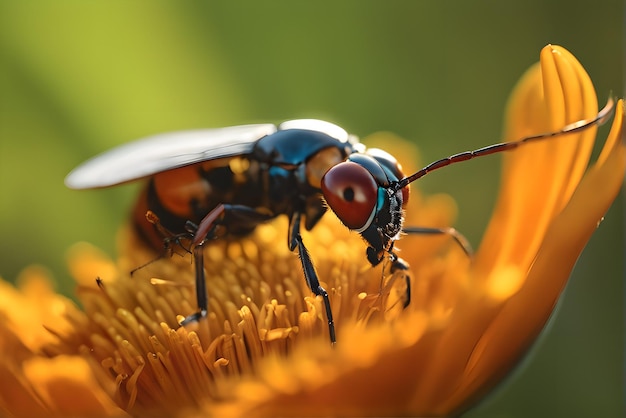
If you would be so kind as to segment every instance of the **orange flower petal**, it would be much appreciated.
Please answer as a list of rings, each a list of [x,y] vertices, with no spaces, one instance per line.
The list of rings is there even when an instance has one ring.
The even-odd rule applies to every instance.
[[[24,363],[23,367],[25,376],[40,397],[49,408],[48,416],[117,417],[127,417],[128,415],[116,406],[100,387],[94,378],[90,367],[85,359],[77,356],[59,356],[52,359],[44,358],[34,358]]]
[[[601,220],[620,190],[626,169],[626,144],[623,137],[624,101],[620,100],[617,105],[615,119],[602,153],[603,157],[586,174],[566,207],[550,224],[536,259],[522,288],[506,302],[496,318],[484,332],[467,364],[464,381],[444,409],[449,411],[456,410],[451,405],[460,405],[474,393],[496,382],[515,365],[532,344],[547,322],[568,279],[574,264]]]
[[[474,268],[477,276],[487,279],[496,266],[516,265],[523,270],[527,269],[533,261],[551,219],[561,210],[580,180],[588,161],[597,129],[592,127],[583,131],[526,145],[505,156],[502,184],[497,205],[479,250]],[[583,67],[571,54],[561,47],[548,45],[542,50],[540,65],[532,67],[524,76],[512,94],[508,107],[505,138],[513,140],[544,132],[558,131],[570,123],[594,117],[597,112],[597,101],[593,86]]]
[[[23,272],[18,281],[20,285],[17,289],[5,282],[0,280],[0,371],[0,416],[36,417],[41,416],[126,416],[105,393],[93,376],[91,367],[85,359],[79,356],[62,356],[51,358],[46,353],[47,345],[69,336],[71,330],[82,325],[68,320],[70,315],[83,318],[71,301],[53,292],[46,270],[36,267],[30,267]]]
[[[29,350],[36,352],[43,346],[52,342],[56,341],[56,337],[46,330],[47,327],[63,334],[71,328],[64,315],[69,311],[77,309],[69,299],[55,293],[52,286],[50,277],[44,268],[33,266],[24,270],[17,281],[18,285],[17,289],[8,283],[0,280],[0,317],[4,317],[3,326],[12,332]],[[0,339],[0,347],[5,352],[4,342]],[[22,330],[29,330],[27,333]]]

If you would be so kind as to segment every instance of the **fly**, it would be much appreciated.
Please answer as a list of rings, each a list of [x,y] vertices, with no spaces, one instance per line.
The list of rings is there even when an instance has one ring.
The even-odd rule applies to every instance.
[[[408,270],[408,264],[395,255],[394,244],[402,234],[448,234],[469,254],[469,245],[462,235],[452,228],[403,227],[403,212],[409,198],[409,184],[429,173],[446,166],[478,157],[513,150],[521,145],[583,130],[593,125],[604,123],[613,109],[614,101],[610,98],[608,103],[594,118],[573,123],[557,131],[530,136],[516,141],[496,144],[437,160],[411,175],[405,176],[395,158],[383,150],[367,148],[342,128],[329,122],[308,119],[288,121],[279,125],[261,124],[161,134],[119,146],[83,163],[66,177],[65,184],[74,190],[107,187],[143,178],[149,179],[137,202],[133,214],[134,223],[140,235],[157,250],[162,250],[165,243],[189,238],[195,262],[195,280],[198,311],[188,316],[181,322],[183,326],[206,317],[208,310],[208,299],[203,262],[203,248],[206,243],[225,234],[240,236],[250,233],[258,225],[285,214],[289,220],[287,244],[291,251],[297,250],[306,282],[312,293],[322,298],[332,345],[336,342],[335,326],[327,290],[322,287],[300,232],[301,227],[311,231],[329,207],[346,227],[359,233],[367,245],[366,256],[371,266],[377,266],[387,255],[391,261],[391,271]],[[405,308],[410,302],[410,283],[408,275]]]

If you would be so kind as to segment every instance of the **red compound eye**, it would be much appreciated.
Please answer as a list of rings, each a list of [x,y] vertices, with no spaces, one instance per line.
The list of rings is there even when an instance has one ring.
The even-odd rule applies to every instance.
[[[403,188],[402,187],[402,191],[403,205],[402,203],[403,209],[407,205],[409,200],[410,194],[410,186],[408,185]]]
[[[361,230],[367,227],[371,221],[376,207],[378,186],[372,175],[361,165],[348,161],[333,166],[322,179],[321,186],[322,191],[328,205],[348,228],[355,230]]]

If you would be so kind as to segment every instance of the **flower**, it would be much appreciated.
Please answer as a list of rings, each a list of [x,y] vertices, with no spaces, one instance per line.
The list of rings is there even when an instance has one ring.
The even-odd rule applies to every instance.
[[[19,290],[0,280],[0,350],[3,354],[0,358],[0,415],[22,417],[65,417],[69,416],[120,417],[128,416],[111,399],[95,378],[92,366],[84,356],[65,354],[50,357],[44,353],[44,347],[56,340],[55,333],[68,334],[75,328],[85,324],[68,322],[68,318],[84,318],[69,299],[54,293],[50,285],[50,276],[43,268],[33,266],[25,270],[18,280]]]
[[[330,297],[338,332],[338,345],[331,347],[320,298],[313,297],[303,281],[298,258],[281,244],[287,234],[286,219],[258,227],[247,239],[215,241],[204,250],[211,313],[193,329],[177,327],[181,315],[193,312],[193,276],[189,256],[159,259],[129,276],[128,272],[155,256],[127,227],[120,234],[121,257],[115,264],[88,244],[79,244],[71,250],[70,263],[84,311],[50,290],[41,270],[26,270],[20,291],[2,283],[0,309],[3,356],[0,367],[11,379],[0,382],[0,410],[20,417],[39,413],[102,416],[195,416],[448,415],[465,410],[488,392],[514,367],[545,325],[582,249],[619,191],[626,166],[626,149],[622,138],[624,106],[619,100],[610,134],[595,165],[585,173],[596,133],[596,127],[520,147],[505,157],[501,190],[494,214],[474,259],[470,259],[446,237],[406,236],[397,244],[412,268],[383,277],[382,269],[368,267],[361,238],[343,228],[331,213],[304,238]],[[591,81],[576,59],[563,48],[549,45],[542,50],[540,63],[526,73],[514,91],[508,107],[505,138],[511,140],[560,129],[579,120],[595,118],[598,103]],[[446,196],[423,197],[414,191],[406,222],[426,226],[448,225],[454,216],[454,203]],[[411,305],[402,310],[406,273],[412,278]]]

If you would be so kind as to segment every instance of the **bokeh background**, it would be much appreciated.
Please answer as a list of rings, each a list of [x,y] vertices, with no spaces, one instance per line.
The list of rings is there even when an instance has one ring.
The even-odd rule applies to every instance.
[[[23,268],[36,262],[50,268],[61,291],[71,296],[73,286],[64,261],[66,248],[83,239],[99,246],[113,256],[116,229],[125,220],[138,186],[133,184],[104,190],[76,192],[65,189],[62,178],[78,163],[113,146],[142,136],[165,131],[310,117],[331,120],[362,137],[380,130],[392,131],[419,144],[423,163],[499,140],[505,100],[519,76],[538,59],[539,50],[547,43],[562,44],[577,56],[594,80],[601,102],[612,91],[623,96],[624,53],[623,4],[620,0],[590,1],[403,1],[229,2],[93,1],[30,2],[1,0],[0,15],[0,275],[13,282]],[[624,311],[623,309],[624,203],[620,196],[584,252],[550,326],[525,363],[495,394],[465,416],[469,417],[622,416]],[[456,198],[460,209],[457,226],[477,247],[496,195],[500,158],[493,156],[451,167],[421,180],[419,187],[428,193],[447,192]]]

